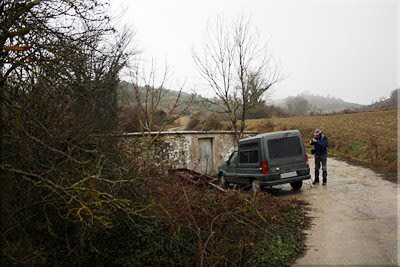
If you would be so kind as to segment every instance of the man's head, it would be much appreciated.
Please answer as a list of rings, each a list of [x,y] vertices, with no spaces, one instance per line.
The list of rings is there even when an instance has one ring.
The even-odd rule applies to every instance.
[[[317,129],[315,130],[313,135],[315,136],[313,137],[317,139],[320,138],[321,134],[321,130],[319,129]]]

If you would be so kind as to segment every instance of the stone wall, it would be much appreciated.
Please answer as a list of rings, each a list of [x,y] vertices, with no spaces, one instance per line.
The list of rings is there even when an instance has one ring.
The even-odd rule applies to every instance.
[[[211,150],[212,155],[209,155],[212,160],[212,168],[207,172],[215,175],[218,167],[223,164],[234,150],[236,146],[234,132],[228,131],[181,131],[177,132],[162,132],[149,153],[153,154],[154,165],[166,169],[186,168],[205,173],[203,164],[200,155],[199,139],[207,139],[207,143],[211,143]],[[131,133],[118,136],[123,149],[125,149],[135,157],[135,156],[140,160],[139,156],[142,152],[143,146],[141,140],[143,136],[139,133]],[[258,132],[246,132],[244,137],[254,136]]]

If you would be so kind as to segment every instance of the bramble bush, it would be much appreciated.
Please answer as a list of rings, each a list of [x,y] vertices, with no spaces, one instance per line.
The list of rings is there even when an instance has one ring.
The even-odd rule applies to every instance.
[[[1,144],[0,181],[0,265],[103,265],[107,264],[130,265],[188,265],[235,264],[267,262],[271,251],[280,250],[274,254],[275,263],[289,262],[298,251],[292,247],[269,245],[266,239],[279,235],[292,236],[297,244],[303,237],[300,231],[306,221],[301,203],[280,201],[266,194],[251,195],[246,192],[230,191],[225,194],[205,188],[199,188],[161,173],[150,172],[151,161],[138,163],[139,154],[129,154],[115,136],[120,110],[117,97],[120,70],[127,64],[129,56],[125,50],[130,38],[129,33],[115,35],[105,11],[108,7],[106,2],[94,0],[65,1],[61,0],[44,1],[2,1],[0,6],[5,15],[0,18],[2,27],[8,29],[0,32],[0,46],[24,45],[30,49],[24,54],[4,50],[0,51],[1,84],[0,135]],[[293,222],[291,214],[300,211]],[[76,27],[79,21],[85,26],[80,29]]]

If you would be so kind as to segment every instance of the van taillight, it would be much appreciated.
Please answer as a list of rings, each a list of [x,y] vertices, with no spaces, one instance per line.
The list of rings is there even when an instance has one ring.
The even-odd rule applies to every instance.
[[[262,163],[262,174],[269,174],[268,168],[268,164],[266,160],[263,160]]]
[[[305,159],[307,166],[309,166],[308,157],[306,153],[305,158]]]

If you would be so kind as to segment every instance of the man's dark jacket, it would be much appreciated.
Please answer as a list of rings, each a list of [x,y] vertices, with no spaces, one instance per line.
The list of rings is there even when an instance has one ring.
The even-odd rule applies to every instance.
[[[318,156],[323,156],[327,155],[328,142],[328,138],[324,135],[322,133],[319,139],[317,139],[317,142],[314,142],[315,155]]]

